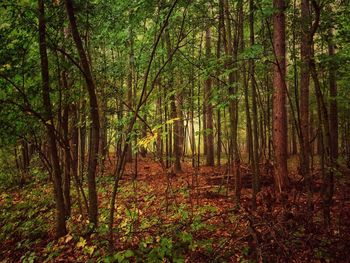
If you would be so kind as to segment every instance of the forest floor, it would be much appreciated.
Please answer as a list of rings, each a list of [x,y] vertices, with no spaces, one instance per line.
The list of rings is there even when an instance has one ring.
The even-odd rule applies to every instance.
[[[236,206],[234,201],[233,178],[227,176],[227,167],[202,167],[198,170],[192,168],[189,162],[183,163],[183,172],[175,175],[164,172],[160,165],[148,159],[138,161],[138,169],[136,179],[134,165],[128,164],[117,198],[115,221],[115,254],[109,256],[107,243],[109,206],[113,180],[109,174],[113,166],[108,167],[104,175],[98,177],[100,216],[100,224],[95,234],[85,235],[88,224],[86,218],[80,215],[77,204],[73,205],[72,217],[67,222],[69,234],[57,241],[53,235],[54,209],[51,186],[42,172],[35,170],[32,174],[32,180],[22,188],[14,188],[3,191],[0,196],[0,262],[7,262],[247,262],[350,262],[350,174],[338,174],[335,180],[335,191],[332,209],[332,222],[329,229],[324,228],[320,194],[321,181],[319,172],[314,171],[314,209],[311,216],[307,211],[307,196],[302,187],[302,182],[295,171],[290,173],[291,187],[283,202],[277,202],[273,190],[273,182],[270,165],[263,165],[261,169],[262,189],[257,198],[257,208],[254,212],[251,207],[251,175],[249,169],[242,164],[241,168],[243,189],[240,208]]]

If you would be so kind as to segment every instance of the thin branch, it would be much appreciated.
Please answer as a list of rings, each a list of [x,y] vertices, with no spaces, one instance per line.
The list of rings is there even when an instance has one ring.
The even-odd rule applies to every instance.
[[[62,48],[61,48],[57,46],[53,47],[53,48],[61,53],[67,57],[79,70],[84,76],[85,78],[86,76],[86,74],[78,62],[68,53]]]

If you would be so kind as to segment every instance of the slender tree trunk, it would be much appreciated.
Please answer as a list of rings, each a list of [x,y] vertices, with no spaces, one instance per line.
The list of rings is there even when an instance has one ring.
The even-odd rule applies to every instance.
[[[331,154],[336,161],[338,157],[339,148],[338,143],[338,117],[337,96],[337,92],[336,73],[336,69],[334,59],[335,61],[335,49],[333,33],[334,29],[330,28],[328,35],[328,54],[330,58],[329,75],[329,91],[330,93],[329,114],[331,142]]]
[[[134,70],[134,45],[133,32],[131,28],[129,30],[129,40],[128,45],[130,50],[129,57],[129,67],[128,71],[127,88],[127,100],[128,106],[131,110],[133,107],[133,90]],[[130,140],[130,143],[127,154],[126,159],[127,163],[132,161],[132,140]]]
[[[241,184],[240,169],[239,171],[240,161],[238,149],[237,133],[238,123],[238,102],[237,98],[235,98],[237,90],[235,86],[237,82],[237,69],[229,73],[229,94],[233,97],[230,101],[229,105],[230,121],[231,125],[232,153],[234,170],[235,178],[235,199],[237,206],[240,202]],[[230,61],[230,63],[237,63],[238,51],[239,35],[238,26],[244,21],[240,21],[242,19],[240,14],[242,11],[242,2],[239,3],[239,8],[237,12],[237,17],[240,23],[236,25],[234,38],[232,38],[231,23],[230,15],[229,4],[228,0],[226,0],[225,3],[227,42],[227,49]],[[237,65],[233,65],[234,67]]]
[[[319,118],[321,128],[320,137],[319,135],[321,146],[321,162],[323,181],[322,192],[321,194],[325,226],[329,228],[331,219],[330,213],[330,209],[332,205],[333,194],[334,190],[334,171],[333,173],[334,166],[333,157],[331,153],[331,139],[329,123],[329,118],[327,109],[324,98],[319,81],[314,60],[311,58],[311,64],[310,68],[312,77],[314,81],[315,91],[317,99]]]
[[[142,124],[142,129],[141,133],[143,138],[145,138],[147,135],[147,127],[145,123]],[[147,154],[147,148],[143,147],[140,149],[140,153],[143,158],[145,158]],[[145,114],[143,118],[146,123],[147,121],[147,114]]]
[[[71,29],[73,38],[78,52],[84,73],[85,80],[89,95],[90,101],[90,114],[92,123],[91,128],[89,159],[88,174],[89,204],[89,219],[91,223],[97,226],[98,222],[98,204],[96,184],[96,171],[98,159],[99,149],[99,140],[100,132],[99,134],[100,127],[99,118],[98,107],[95,84],[92,75],[89,63],[86,52],[84,49],[82,41],[78,31],[72,0],[66,0],[65,2],[67,14],[69,19]]]
[[[57,146],[56,141],[54,124],[53,119],[52,107],[50,97],[49,75],[48,60],[46,44],[46,32],[45,15],[44,0],[38,0],[39,16],[39,46],[41,66],[42,88],[43,102],[45,110],[45,117],[48,121],[46,125],[47,130],[50,149],[51,158],[52,162],[53,172],[54,193],[56,204],[56,237],[62,237],[67,233],[65,215],[66,215],[63,192],[62,187],[62,179]]]
[[[288,144],[287,129],[286,95],[286,54],[285,31],[285,16],[284,12],[286,7],[285,0],[273,0],[273,5],[276,11],[273,16],[273,44],[275,56],[275,61],[273,73],[273,85],[274,89],[273,94],[273,141],[275,157],[274,169],[275,185],[277,193],[281,194],[287,183],[288,174],[287,163],[287,148]]]
[[[83,99],[81,103],[79,103],[79,107],[78,111],[79,119],[80,126],[78,127],[79,131],[78,136],[79,153],[78,164],[78,170],[79,178],[80,176],[82,182],[84,181],[85,165],[85,157],[86,137],[86,120],[85,107],[86,103],[84,99]]]
[[[78,120],[78,113],[76,104],[73,104],[71,110],[72,114],[72,118],[71,133],[72,134],[70,142],[71,164],[71,173],[75,181],[75,185],[77,194],[78,202],[78,206],[81,214],[83,215],[83,209],[81,200],[80,193],[84,194],[84,192],[79,190],[82,188],[81,183],[78,176],[78,171],[79,149],[79,130],[77,126]],[[87,209],[88,207],[86,199],[84,195],[85,204]]]
[[[100,89],[100,114],[101,118],[100,139],[100,148],[99,153],[100,151],[99,162],[99,172],[101,175],[104,174],[105,170],[105,162],[108,157],[109,148],[107,135],[108,123],[108,116],[107,118],[108,107],[107,103],[108,99],[106,95],[106,89],[105,84],[103,84]],[[102,73],[106,75],[106,72]]]
[[[174,161],[174,171],[177,172],[181,172],[181,153],[182,149],[181,144],[181,130],[180,121],[183,121],[181,120],[175,120],[173,126],[173,152],[175,160]],[[173,71],[172,69],[169,78],[169,87],[168,87],[171,93],[170,100],[170,115],[172,119],[176,119],[178,117],[176,101],[173,84],[174,86]],[[172,53],[172,48],[170,36],[168,27],[167,29],[166,27],[165,34],[165,39],[167,50],[168,57],[169,59]],[[172,61],[170,61],[170,65],[172,68]]]
[[[250,60],[250,75],[252,95],[252,114],[253,118],[252,133],[253,133],[252,140],[252,156],[253,172],[254,170],[252,183],[253,189],[253,207],[257,206],[256,205],[256,196],[259,190],[259,152],[258,129],[258,123],[257,100],[257,93],[255,79],[255,64],[253,59]],[[251,48],[255,44],[254,23],[254,10],[255,12],[254,0],[250,0],[249,3],[250,14],[249,17],[250,44]]]
[[[182,90],[180,90],[176,92],[176,104],[177,116],[179,119],[177,122],[179,134],[179,142],[178,149],[180,161],[184,156],[185,152],[184,148],[185,138],[185,134],[184,115],[182,106],[184,102],[183,99],[183,94]],[[184,84],[180,83],[176,86],[180,86],[180,87]]]
[[[220,61],[221,53],[221,49],[223,40],[224,30],[224,18],[225,20],[224,13],[224,2],[223,0],[219,0],[219,18],[218,33],[217,50],[216,52],[217,60]],[[217,165],[220,166],[221,164],[222,142],[222,135],[221,116],[221,112],[220,107],[218,107],[217,112]],[[221,83],[219,78],[217,82],[218,89],[221,90]],[[217,73],[218,79],[219,77],[220,73],[219,69]]]
[[[194,74],[195,70],[194,65],[191,65],[191,77],[190,75],[191,87],[190,92],[191,92],[190,96],[191,100],[190,110],[191,126],[191,148],[192,164],[193,169],[196,165],[195,155],[196,153],[196,148],[195,129],[194,118],[195,98],[195,78]],[[192,58],[196,57],[195,56],[195,47],[193,44],[192,48],[191,53],[192,51]],[[193,40],[195,40],[195,33],[193,33]]]
[[[170,131],[169,125],[167,124],[164,125],[165,135],[165,146],[166,164],[166,168],[168,168],[170,167],[171,147],[170,139],[171,135],[169,129]],[[164,119],[167,120],[168,118],[168,105],[165,105],[164,110]]]
[[[21,153],[22,157],[21,168],[21,174],[20,185],[23,186],[29,174],[29,166],[30,162],[29,158],[28,143],[24,140],[22,140],[21,143]]]
[[[206,110],[205,112],[206,116],[206,125],[205,129],[206,139],[206,165],[210,166],[214,166],[214,147],[213,124],[213,110],[212,103],[210,102],[212,90],[212,80],[209,76],[205,81],[205,101],[204,106]],[[211,57],[211,31],[209,26],[206,30],[206,57],[209,61]]]
[[[163,145],[164,145],[162,133],[163,133],[163,127],[161,127],[157,136],[157,155],[161,164],[164,165],[163,158],[163,154],[164,150],[162,149],[164,148]],[[157,116],[159,116],[159,118],[158,120],[161,125],[163,122],[162,99],[162,95],[161,82],[159,79],[158,88],[158,93],[156,109],[157,113]]]
[[[332,202],[334,191],[334,174],[335,164],[334,159],[332,153],[332,143],[330,131],[331,131],[330,126],[329,115],[326,103],[322,92],[321,87],[319,80],[315,61],[314,56],[314,43],[313,39],[316,32],[319,26],[320,19],[321,9],[315,0],[311,0],[313,5],[315,13],[315,20],[313,24],[310,36],[311,42],[311,51],[310,62],[309,66],[311,75],[314,82],[315,93],[317,100],[318,109],[319,123],[321,127],[320,131],[321,153],[321,162],[323,182],[322,190],[321,192],[324,221],[326,228],[329,228],[331,221],[331,210]]]
[[[253,164],[253,152],[252,125],[250,109],[249,98],[249,92],[248,79],[247,77],[245,65],[244,66],[244,99],[245,103],[246,127],[246,140],[247,138],[246,147],[246,151],[248,154],[248,161],[249,165]],[[250,80],[252,77],[250,71],[249,78]],[[244,47],[242,47],[242,50],[244,50]]]
[[[301,24],[302,28],[301,51],[301,61],[300,84],[300,138],[301,172],[305,179],[305,184],[308,194],[308,207],[311,208],[312,195],[311,188],[310,157],[310,139],[309,132],[310,128],[309,121],[309,88],[310,70],[309,68],[311,52],[311,47],[310,32],[311,22],[310,7],[309,0],[302,0],[301,5]]]
[[[70,172],[71,166],[71,160],[69,142],[69,107],[67,99],[67,94],[68,90],[65,88],[68,88],[65,72],[63,72],[62,75],[64,85],[65,89],[65,97],[63,113],[62,120],[63,135],[64,143],[64,186],[63,184],[65,206],[66,212],[66,216],[69,217],[71,213],[71,199],[70,194],[71,176]]]

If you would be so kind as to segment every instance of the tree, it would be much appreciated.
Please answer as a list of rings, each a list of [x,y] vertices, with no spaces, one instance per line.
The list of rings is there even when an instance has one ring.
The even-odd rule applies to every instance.
[[[79,33],[75,16],[73,4],[72,0],[66,0],[65,3],[67,13],[73,38],[79,55],[86,84],[90,100],[90,114],[92,123],[91,126],[90,142],[89,153],[88,179],[89,199],[89,218],[92,223],[97,227],[98,219],[98,204],[96,184],[96,170],[98,161],[100,132],[100,127],[99,118],[98,107],[95,84],[94,82],[86,52],[84,49],[81,38]]]
[[[329,92],[330,96],[329,109],[330,130],[331,142],[331,154],[336,161],[339,153],[338,136],[339,138],[338,125],[338,112],[337,99],[338,91],[337,93],[336,71],[337,69],[335,59],[335,53],[334,34],[333,21],[331,21],[331,26],[328,30],[328,35],[327,39],[328,43],[328,54],[330,58],[329,67]],[[332,15],[332,10],[330,7],[329,11]]]
[[[181,130],[180,122],[183,121],[178,119],[178,113],[176,101],[176,92],[173,87],[174,83],[173,71],[172,58],[173,49],[172,46],[169,30],[167,27],[165,30],[165,42],[167,50],[167,55],[170,62],[171,73],[169,77],[168,86],[170,94],[170,117],[174,120],[173,131],[173,154],[175,159],[174,162],[174,168],[175,172],[181,172],[181,157],[182,147],[180,138],[181,134]]]
[[[52,106],[50,96],[50,89],[49,68],[46,44],[46,36],[45,13],[44,0],[38,0],[39,20],[39,45],[41,66],[42,88],[43,103],[45,110],[45,114],[46,126],[50,147],[50,153],[52,161],[53,171],[53,178],[54,190],[56,206],[56,236],[59,237],[66,235],[67,232],[66,227],[66,213],[63,193],[62,186],[62,179],[61,170],[56,139],[55,132],[52,110]]]
[[[206,163],[209,167],[214,165],[214,147],[213,124],[213,109],[210,99],[211,101],[212,87],[212,81],[210,77],[208,77],[205,81],[205,96],[204,100],[205,114],[206,115],[205,120],[206,120],[205,125],[206,125],[205,130],[205,137],[206,139],[204,143],[206,144]],[[209,26],[206,30],[206,43],[205,41],[206,49],[206,57],[209,61],[210,60],[211,56],[211,31]]]
[[[287,166],[287,123],[286,100],[286,94],[287,90],[286,81],[286,54],[285,31],[285,0],[273,0],[273,6],[276,10],[273,16],[273,47],[275,59],[273,70],[273,117],[273,134],[274,156],[275,157],[274,168],[275,185],[277,193],[282,193],[283,189],[287,186],[288,171]]]
[[[256,199],[256,195],[259,190],[259,153],[258,126],[258,122],[257,99],[257,95],[255,75],[255,62],[251,58],[249,67],[250,71],[250,80],[252,93],[251,97],[252,103],[252,114],[253,118],[252,127],[252,138],[251,142],[252,146],[252,157],[251,155],[252,160],[254,173],[253,178],[253,206],[255,206]],[[249,3],[249,12],[250,10],[249,19],[250,45],[252,48],[255,44],[254,21],[254,13],[255,11],[254,0],[250,0]]]
[[[302,32],[300,52],[301,56],[300,86],[300,142],[301,164],[301,172],[305,179],[306,186],[308,193],[308,198],[309,208],[311,205],[311,200],[312,196],[311,187],[310,160],[310,138],[309,133],[310,129],[309,118],[309,92],[310,72],[309,68],[311,52],[311,45],[310,34],[311,22],[310,7],[309,0],[302,0],[301,5],[301,30]]]

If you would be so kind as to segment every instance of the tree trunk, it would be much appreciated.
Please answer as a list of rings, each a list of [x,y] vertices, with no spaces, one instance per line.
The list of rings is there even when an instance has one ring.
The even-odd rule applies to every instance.
[[[145,138],[147,135],[147,127],[145,123],[142,123],[142,128],[141,135],[142,133],[142,138]],[[140,153],[143,158],[145,158],[147,154],[147,149],[146,147],[142,147],[140,150]],[[147,114],[145,114],[143,118],[146,123],[147,121]]]
[[[230,122],[231,130],[232,148],[232,152],[235,180],[235,199],[237,206],[240,202],[241,185],[240,170],[239,171],[240,162],[238,148],[237,136],[238,120],[238,101],[236,97],[236,89],[235,85],[237,84],[237,70],[229,72],[229,93],[232,98],[231,99],[229,105]],[[238,51],[238,43],[239,41],[238,24],[235,30],[234,40],[232,37],[231,24],[229,5],[228,0],[226,0],[225,3],[226,23],[227,29],[226,31],[227,35],[227,50],[229,58],[229,63],[237,63]],[[242,7],[242,1],[239,4],[238,16],[237,14],[238,20],[241,20],[240,15]],[[240,21],[241,24],[244,21]],[[237,65],[233,65],[234,68]]]
[[[70,172],[71,166],[71,160],[69,142],[69,106],[67,100],[67,94],[65,94],[64,108],[63,112],[62,121],[63,136],[64,144],[64,186],[63,184],[65,206],[66,212],[66,216],[69,217],[71,213],[71,199],[70,194],[71,176]],[[63,72],[62,75],[64,85],[65,89],[65,93],[67,93],[67,89],[65,88],[68,88],[65,72]]]
[[[99,118],[98,107],[95,84],[92,75],[87,55],[83,47],[82,41],[78,31],[72,0],[65,0],[66,9],[69,20],[73,38],[78,52],[84,73],[85,80],[89,95],[90,103],[91,129],[89,158],[88,175],[89,203],[89,219],[91,223],[97,226],[98,220],[98,204],[96,184],[96,171],[98,159],[99,149],[99,133],[100,127]]]
[[[79,148],[78,169],[78,173],[80,178],[81,178],[82,183],[84,181],[85,165],[85,157],[86,137],[86,118],[85,109],[86,101],[83,99],[82,103],[79,104],[78,114],[79,116],[79,120],[80,126],[77,128],[79,129],[78,138],[79,144],[78,142]]]
[[[217,55],[217,59],[219,62],[221,55],[221,49],[223,40],[224,30],[224,2],[223,0],[219,0],[219,16],[218,35],[217,48],[217,52],[216,57]],[[222,134],[221,117],[221,113],[220,106],[217,110],[217,161],[217,165],[220,166],[221,164],[222,141]],[[217,80],[217,81],[217,87],[220,91],[222,87],[220,79]],[[220,74],[220,70],[218,70],[217,75],[219,79]]]
[[[181,137],[181,130],[180,121],[183,121],[181,120],[175,120],[173,126],[173,152],[175,160],[174,165],[174,171],[177,172],[181,172],[181,150],[182,152],[181,140],[180,135]],[[170,116],[172,119],[176,119],[178,117],[176,101],[174,88],[173,69],[172,61],[168,62],[170,63],[171,70],[169,78],[169,87],[168,87],[171,94],[170,99]],[[170,58],[172,53],[172,48],[170,36],[168,27],[167,29],[166,27],[165,34],[165,39],[167,50],[168,58]]]
[[[250,75],[252,95],[252,114],[253,118],[252,133],[253,134],[251,142],[252,142],[252,156],[253,172],[254,170],[252,183],[253,191],[253,207],[257,206],[256,205],[256,195],[259,190],[259,152],[258,129],[258,123],[257,100],[257,95],[255,79],[255,64],[253,59],[250,60]],[[250,47],[254,46],[255,42],[254,27],[254,10],[255,12],[254,0],[250,0],[249,3],[250,14],[249,17],[250,42]]]
[[[273,95],[273,142],[275,158],[274,163],[274,173],[276,190],[280,195],[287,184],[288,173],[287,164],[287,148],[288,144],[287,133],[287,123],[286,100],[286,83],[285,79],[286,73],[286,62],[285,23],[285,0],[273,0],[273,6],[276,10],[273,16],[273,44],[275,59],[273,70],[273,88],[274,86]]]
[[[129,56],[129,66],[128,70],[127,87],[127,103],[129,108],[133,110],[133,90],[134,70],[134,44],[133,33],[130,27],[129,32],[129,47],[130,51]],[[127,163],[132,161],[132,140],[130,140],[127,154],[126,159]]]
[[[43,101],[45,112],[45,118],[47,121],[46,125],[50,148],[50,153],[52,162],[53,172],[54,193],[56,204],[56,237],[61,237],[67,234],[65,217],[66,213],[65,209],[63,192],[62,187],[62,179],[57,146],[56,141],[54,124],[53,119],[52,107],[50,98],[49,73],[47,52],[46,43],[46,32],[45,15],[44,0],[38,0],[39,16],[39,46],[41,66],[42,87],[42,91]]]
[[[157,150],[157,157],[158,157],[161,164],[164,165],[163,158],[164,147],[162,146],[164,145],[163,138],[162,133],[163,135],[163,128],[162,126],[159,130],[157,137],[157,146],[156,144]],[[161,124],[163,123],[162,96],[161,82],[159,79],[158,86],[158,93],[156,109],[157,114],[159,123]]]
[[[313,38],[319,26],[320,19],[321,9],[315,0],[311,0],[315,11],[315,20],[313,24],[310,36],[311,42],[311,51],[310,62],[309,66],[311,75],[314,82],[315,93],[317,100],[319,123],[321,127],[320,131],[321,153],[321,163],[323,183],[321,192],[324,221],[326,228],[329,228],[331,220],[331,210],[332,202],[334,191],[334,164],[335,164],[332,153],[332,143],[330,131],[331,131],[330,126],[329,115],[327,107],[318,77],[316,65],[314,57],[314,43]]]
[[[108,109],[107,103],[108,99],[106,95],[105,87],[103,85],[101,88],[100,102],[101,108],[101,119],[100,138],[101,142],[100,143],[100,149],[99,168],[99,172],[101,175],[104,174],[105,170],[105,162],[108,157],[109,148],[107,135],[108,121],[107,113]]]
[[[205,112],[206,116],[206,125],[205,129],[206,139],[206,165],[210,166],[214,166],[214,147],[213,124],[213,110],[212,103],[210,102],[212,90],[212,80],[209,76],[205,81],[205,99],[204,106],[206,110]],[[210,60],[211,56],[211,31],[209,26],[206,30],[206,56],[207,60]]]
[[[309,0],[302,0],[301,5],[301,24],[302,28],[301,51],[301,61],[300,84],[300,129],[300,137],[301,173],[305,180],[305,184],[308,194],[308,206],[310,207],[312,198],[311,185],[310,162],[310,138],[309,133],[310,129],[309,120],[309,91],[310,73],[309,64],[311,52],[310,30],[311,24],[310,7]]]
[[[333,33],[333,28],[330,28],[328,35],[328,54],[330,58],[329,75],[329,85],[330,97],[329,114],[331,142],[331,153],[334,159],[337,160],[338,156],[338,118],[337,95],[336,71],[335,61],[335,49]]]

